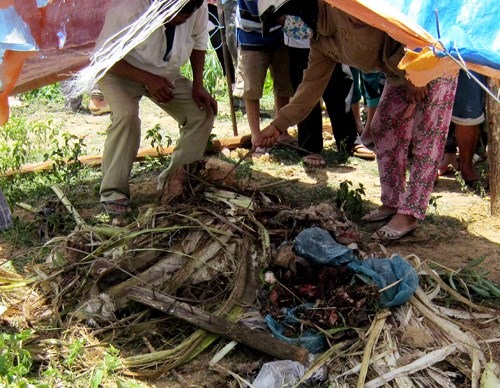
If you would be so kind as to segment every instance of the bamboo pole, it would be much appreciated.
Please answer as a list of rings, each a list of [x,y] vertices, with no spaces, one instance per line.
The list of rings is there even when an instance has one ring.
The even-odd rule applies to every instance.
[[[233,62],[227,46],[225,24],[226,26],[223,9],[222,0],[218,0],[217,5],[219,24],[219,28],[221,35],[221,41],[223,52],[224,64],[226,79],[231,117],[233,128],[233,134],[238,137],[237,123],[233,97],[232,86],[233,80],[231,79],[230,66],[229,64]]]
[[[210,150],[212,152],[216,152],[222,150],[223,148],[234,149],[242,147],[246,148],[251,146],[251,139],[250,135],[245,135],[239,136],[213,140]],[[26,164],[15,170],[9,170],[2,176],[7,177],[19,174],[31,173],[52,170],[54,162],[50,160],[40,163]],[[135,162],[142,161],[148,158],[151,158],[170,155],[174,149],[174,145],[160,150],[156,148],[150,147],[140,149],[138,153]],[[79,158],[78,161],[83,165],[91,167],[100,167],[102,163],[102,155],[87,155]]]
[[[75,220],[76,223],[80,226],[85,226],[87,225],[85,221],[71,203],[64,192],[56,185],[55,185],[51,187],[52,189],[66,208],[71,215],[72,215]]]

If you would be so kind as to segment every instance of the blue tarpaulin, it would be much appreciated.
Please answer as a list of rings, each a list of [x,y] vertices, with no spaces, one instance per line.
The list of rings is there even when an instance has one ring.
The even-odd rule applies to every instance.
[[[394,0],[389,3],[395,8],[424,29],[437,40],[441,41],[446,48],[455,58],[491,67],[500,70],[500,0],[452,0]]]
[[[324,0],[365,22],[385,31],[413,51],[427,53],[427,56],[408,56],[406,65],[413,62],[413,67],[405,67],[410,78],[415,84],[427,82],[443,73],[458,69],[458,64],[445,54],[450,53],[456,61],[465,63],[468,68],[494,78],[500,78],[500,1],[496,0],[381,0]]]

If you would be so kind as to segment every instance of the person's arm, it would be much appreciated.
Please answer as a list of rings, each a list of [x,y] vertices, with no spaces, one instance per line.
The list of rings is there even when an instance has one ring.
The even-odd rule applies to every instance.
[[[206,91],[203,85],[203,72],[205,61],[205,51],[198,50],[194,49],[191,54],[190,59],[192,69],[193,73],[193,89],[192,94],[194,100],[200,109],[201,110],[207,109],[217,115],[217,103],[213,97]]]
[[[138,68],[130,64],[123,59],[113,65],[109,72],[131,80],[143,84],[150,94],[152,98],[161,103],[165,103],[171,100],[174,96],[172,89],[174,89],[174,85],[166,78],[146,71]]]
[[[289,127],[298,123],[304,119],[310,112],[321,98],[333,72],[336,62],[332,59],[326,56],[314,47],[313,41],[311,41],[311,49],[309,59],[308,66],[304,73],[303,79],[296,91],[290,102],[279,111],[276,117],[269,126],[263,129],[254,146],[259,147],[270,147],[275,143],[280,134],[285,132]]]

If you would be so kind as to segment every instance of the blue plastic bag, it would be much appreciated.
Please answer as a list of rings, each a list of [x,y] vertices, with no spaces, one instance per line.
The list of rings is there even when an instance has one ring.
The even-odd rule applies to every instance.
[[[327,349],[327,342],[324,335],[320,332],[315,330],[307,330],[301,333],[299,337],[294,338],[288,337],[283,334],[286,325],[291,325],[298,324],[299,321],[295,314],[298,309],[310,308],[314,305],[309,303],[289,309],[287,309],[285,317],[281,323],[277,321],[270,315],[265,315],[265,320],[273,335],[273,336],[290,344],[303,347],[313,354],[321,353]]]
[[[348,263],[354,260],[354,252],[349,248],[336,242],[327,231],[318,227],[311,227],[304,230],[298,234],[294,241],[294,250],[296,254],[315,264],[330,266],[336,266]]]
[[[383,289],[390,285],[394,285],[381,293],[380,298],[380,305],[383,307],[391,307],[400,305],[406,303],[415,292],[418,286],[418,276],[414,268],[405,260],[399,256],[395,256],[391,259],[369,259],[362,261],[353,261],[347,265],[349,269],[369,277],[372,281],[379,289]]]

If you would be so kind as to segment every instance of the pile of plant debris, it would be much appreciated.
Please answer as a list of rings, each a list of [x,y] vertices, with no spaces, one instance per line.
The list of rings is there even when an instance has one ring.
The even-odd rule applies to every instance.
[[[358,248],[359,234],[354,224],[332,205],[324,204],[304,209],[290,209],[273,197],[260,192],[249,193],[206,180],[192,178],[187,196],[167,208],[154,206],[143,208],[134,222],[124,228],[87,225],[61,192],[59,196],[78,224],[74,232],[48,241],[31,267],[31,276],[23,278],[4,268],[1,276],[3,326],[48,328],[39,330],[29,345],[41,365],[64,360],[70,352],[69,345],[78,333],[84,333],[88,345],[77,361],[82,370],[89,370],[103,355],[106,349],[95,344],[110,344],[121,350],[121,373],[142,378],[154,378],[192,360],[223,335],[277,358],[294,359],[308,365],[304,381],[320,367],[328,366],[330,383],[334,386],[360,386],[368,379],[367,386],[379,386],[393,380],[400,386],[449,386],[465,384],[476,386],[489,358],[489,344],[499,339],[480,339],[462,323],[466,319],[478,324],[498,324],[498,313],[492,309],[475,305],[446,285],[434,270],[412,258],[421,278],[421,287],[408,304],[390,310],[377,308],[378,290],[364,282],[356,282],[344,267],[307,266],[293,251],[293,238],[304,228],[318,226],[328,231],[338,242]],[[326,335],[330,347],[311,363],[308,351],[275,339],[268,332],[250,329],[243,318],[257,307],[263,313],[280,318],[283,307],[293,307],[307,302],[316,303],[317,310],[301,312],[300,319],[303,325],[292,328],[288,335],[297,336],[307,327],[313,327]],[[454,309],[440,307],[434,300],[457,300]],[[266,272],[272,270],[276,285],[271,288],[265,283]],[[360,259],[365,254],[357,249]]]

